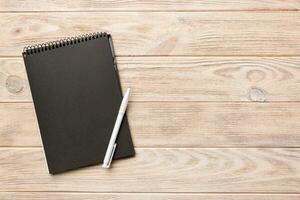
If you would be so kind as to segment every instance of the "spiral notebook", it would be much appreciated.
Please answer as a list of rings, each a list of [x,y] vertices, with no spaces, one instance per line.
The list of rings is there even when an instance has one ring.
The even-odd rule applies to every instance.
[[[23,55],[41,136],[47,163],[49,173],[53,174],[81,167],[98,164],[102,163],[114,125],[122,99],[122,95],[111,37],[108,33],[95,33],[32,46],[24,48]],[[116,159],[133,156],[134,150],[127,118],[125,115],[118,135],[116,152],[113,159]]]

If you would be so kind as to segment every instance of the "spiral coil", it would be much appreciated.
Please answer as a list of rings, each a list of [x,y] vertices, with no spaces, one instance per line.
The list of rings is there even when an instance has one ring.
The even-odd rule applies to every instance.
[[[83,42],[90,40],[92,40],[108,36],[108,34],[104,32],[95,32],[97,33],[93,33],[81,35],[73,37],[69,37],[64,39],[48,42],[34,45],[30,46],[24,47],[23,52],[23,56],[31,55],[34,54],[46,51],[50,51],[50,50],[54,49],[71,45]]]

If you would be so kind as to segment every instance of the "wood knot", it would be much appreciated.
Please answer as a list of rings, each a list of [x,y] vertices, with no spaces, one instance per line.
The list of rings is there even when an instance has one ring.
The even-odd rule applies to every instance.
[[[23,80],[18,76],[14,75],[10,75],[10,77],[9,75],[6,81],[6,86],[7,90],[11,93],[15,93],[14,94],[22,92],[24,87],[23,84]]]
[[[249,90],[248,97],[250,101],[261,102],[265,102],[266,100],[266,94],[265,94],[266,92],[265,91],[261,89],[256,87],[253,87]]]
[[[19,28],[15,29],[15,33],[17,33],[17,34],[21,32],[21,30],[22,29]]]

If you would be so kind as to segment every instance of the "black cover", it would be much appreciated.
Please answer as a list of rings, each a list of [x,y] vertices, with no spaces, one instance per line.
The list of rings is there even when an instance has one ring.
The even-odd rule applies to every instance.
[[[122,100],[122,96],[110,35],[103,33],[96,33],[87,35],[24,48],[23,56],[29,81],[45,153],[49,171],[52,174],[85,166],[102,163],[114,125],[118,112],[119,107]],[[124,116],[117,141],[117,146],[114,159],[132,156],[134,155],[134,149],[128,124],[127,117]]]

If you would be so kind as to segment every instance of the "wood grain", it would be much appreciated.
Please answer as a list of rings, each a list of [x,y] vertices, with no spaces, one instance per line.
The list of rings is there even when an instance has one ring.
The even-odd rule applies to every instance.
[[[135,146],[138,147],[242,147],[299,147],[300,143],[299,125],[300,115],[300,110],[299,103],[273,103],[263,104],[225,103],[169,102],[146,102],[142,103],[134,102],[129,105],[128,112],[128,116]],[[41,144],[36,117],[31,103],[2,103],[0,106],[0,146],[40,146]]]
[[[300,101],[300,57],[191,57],[119,57],[117,58],[121,84],[124,89],[129,87],[133,90],[129,101],[212,101],[216,102],[221,101],[256,101],[260,102],[291,101]],[[0,58],[0,102],[32,102],[30,91],[23,61],[21,58]]]
[[[105,170],[98,165],[58,175],[48,175],[43,153],[40,148],[0,148],[0,163],[2,167],[0,169],[1,180],[0,185],[0,191],[80,191],[91,192],[95,191],[100,192],[226,192],[261,192],[278,193],[283,192],[300,193],[300,149],[296,148],[288,149],[258,149],[254,148],[248,149],[238,149],[234,148],[222,149],[216,149],[212,148],[204,149],[178,149],[174,148],[163,149],[137,149],[137,156],[133,159],[127,159],[114,162],[113,167],[109,170]]]
[[[300,2],[296,0],[263,0],[265,1],[257,0],[218,0],[214,1],[206,0],[175,0],[171,1],[157,0],[133,0],[129,1],[119,0],[78,0],[74,1],[68,0],[50,0],[38,1],[30,0],[14,1],[0,0],[0,11],[75,11],[96,11],[94,10],[127,11],[129,10],[134,11],[190,11],[225,10],[299,10],[300,6]]]
[[[0,200],[80,199],[185,200],[253,200],[300,200],[300,106],[300,66],[300,0],[294,0],[142,0],[20,0],[16,1],[0,0],[0,105]],[[21,53],[24,46],[97,31],[106,31],[112,34],[116,51],[122,88],[132,87],[132,93],[128,110],[128,116],[137,153],[135,158],[116,161],[110,170],[104,170],[98,165],[52,176],[47,173],[38,127]]]
[[[281,200],[299,200],[300,196],[299,194],[244,194],[201,194],[177,193],[94,193],[90,193],[54,192],[0,192],[0,199],[3,200],[40,200],[55,200],[59,199],[70,200],[80,200],[84,199],[95,200],[129,200],[127,199],[134,200],[221,200],[219,199],[226,200]]]
[[[300,49],[300,12],[294,12],[179,12],[104,12],[94,12],[90,13],[74,12],[68,13],[0,13],[0,26],[5,28],[0,33],[0,56],[20,56],[24,46],[69,36],[98,31],[106,31],[112,34],[117,54],[122,56],[129,55],[184,55],[188,56],[193,55],[255,55],[259,56],[266,55],[293,55],[291,56],[299,55]]]

